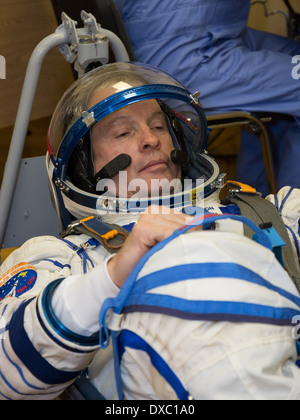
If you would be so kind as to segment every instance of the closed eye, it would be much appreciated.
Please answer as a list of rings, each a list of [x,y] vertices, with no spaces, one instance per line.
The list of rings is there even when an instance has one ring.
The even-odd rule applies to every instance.
[[[122,133],[117,135],[116,138],[124,138],[128,136],[129,134],[130,136],[130,132],[124,132]]]

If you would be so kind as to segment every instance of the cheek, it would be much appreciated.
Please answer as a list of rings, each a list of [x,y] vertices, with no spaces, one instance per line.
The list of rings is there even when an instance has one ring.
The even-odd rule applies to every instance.
[[[93,157],[95,170],[96,174],[98,172],[108,163],[115,157],[114,152],[111,147],[110,147],[104,143],[100,144],[99,142],[95,142],[92,147],[93,151]]]
[[[134,159],[134,151],[129,148],[131,147],[123,147],[121,151],[119,145],[115,147],[114,147],[113,143],[108,146],[103,146],[102,145],[101,150],[98,149],[94,150],[93,148],[93,157],[94,161],[95,173],[99,172],[102,168],[118,156],[123,153],[127,153],[130,157]],[[133,172],[133,170],[132,165],[127,169],[131,168]]]
[[[162,147],[166,153],[166,154],[170,155],[171,153],[174,149],[175,148],[171,137],[169,134],[166,134],[162,139],[161,141]]]
[[[97,173],[109,162],[105,160],[101,157],[101,156],[94,153],[93,155],[94,163],[95,173]]]

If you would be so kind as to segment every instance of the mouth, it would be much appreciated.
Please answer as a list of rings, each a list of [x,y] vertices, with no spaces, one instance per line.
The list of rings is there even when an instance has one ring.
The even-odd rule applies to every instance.
[[[168,165],[166,161],[163,159],[159,159],[157,160],[152,160],[145,165],[139,172],[142,172],[148,170],[152,170],[159,169]]]

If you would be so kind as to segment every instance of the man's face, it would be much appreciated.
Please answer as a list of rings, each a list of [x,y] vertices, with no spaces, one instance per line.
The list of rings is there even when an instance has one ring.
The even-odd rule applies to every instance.
[[[119,174],[112,178],[116,185],[117,195],[121,197],[129,197],[135,193],[128,191],[128,185],[133,180],[139,179],[145,181],[147,188],[147,192],[141,192],[150,196],[151,188],[151,180],[161,180],[165,179],[170,182],[175,179],[181,179],[181,171],[180,167],[172,162],[170,157],[171,152],[174,148],[172,140],[166,121],[165,116],[156,100],[148,100],[124,107],[120,110],[113,113],[94,126],[91,131],[92,145],[94,158],[95,174],[99,171],[108,163],[120,154],[125,153],[131,157],[132,161],[130,165],[127,169],[127,190],[123,192],[119,186]]]

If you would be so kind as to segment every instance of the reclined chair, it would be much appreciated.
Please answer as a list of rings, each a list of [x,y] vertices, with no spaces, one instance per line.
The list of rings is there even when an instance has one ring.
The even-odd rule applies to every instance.
[[[19,177],[20,185],[17,185],[17,189],[9,188],[5,185],[6,192],[9,191],[9,195],[13,194],[15,201],[9,214],[9,220],[6,222],[6,216],[2,215],[3,225],[1,235],[1,242],[3,243],[5,230],[6,231],[5,242],[5,248],[11,248],[18,247],[29,238],[41,234],[59,234],[59,228],[57,225],[55,212],[50,212],[51,206],[49,197],[43,201],[45,210],[37,213],[32,195],[25,194],[24,182],[31,186],[32,194],[36,195],[37,201],[41,203],[41,194],[47,195],[47,178],[44,169],[44,157],[40,158],[35,158],[22,163],[21,168],[21,172]],[[208,123],[210,128],[220,129],[233,126],[250,128],[254,133],[260,136],[266,174],[270,192],[276,194],[275,174],[268,134],[265,125],[273,117],[270,115],[257,115],[253,113],[237,111],[233,112],[221,112],[218,110],[208,110],[207,115]],[[101,15],[104,28],[110,28],[123,42],[129,50],[129,58],[134,61],[134,57],[130,45],[121,17],[112,0],[90,0],[92,11],[98,15]],[[65,7],[69,14],[77,17],[80,9],[79,0],[76,0],[71,3],[66,0],[52,0],[58,18],[60,13]],[[30,173],[40,173],[40,170],[42,175],[39,184],[35,186],[36,178],[32,179]],[[49,215],[40,221],[39,216],[40,213]],[[4,193],[3,184],[1,190],[1,197],[5,195],[6,199],[8,195]],[[16,157],[16,148],[14,148],[10,154]],[[18,155],[22,148],[20,144],[17,149]],[[9,179],[11,179],[13,171],[10,168]],[[23,229],[15,229],[20,225]],[[84,6],[90,6],[85,2]],[[45,219],[48,223],[45,227]],[[29,171],[33,166],[34,170]]]
[[[295,39],[300,37],[300,13],[297,13],[294,9],[290,2],[290,0],[283,0],[286,5],[288,9],[290,18],[289,21],[288,27],[289,33],[289,37],[294,38],[296,38]]]
[[[275,173],[268,133],[264,124],[272,120],[272,115],[257,114],[244,111],[223,112],[219,110],[206,110],[209,128],[214,129],[220,129],[230,127],[245,127],[249,129],[260,138],[262,153],[269,190],[269,193],[276,194],[277,190],[276,188]],[[67,0],[51,0],[58,22],[61,22],[61,16],[62,10],[76,20],[80,12],[83,7],[95,16],[98,21],[107,29],[112,31],[121,39],[125,46],[129,55],[131,61],[134,61],[134,54],[123,22],[122,17],[113,0],[85,0],[87,1],[77,0],[70,2]],[[115,61],[112,58],[111,62]]]
[[[272,159],[268,135],[263,123],[270,119],[260,118],[251,113],[243,112],[239,112],[221,113],[216,111],[207,113],[209,127],[214,128],[220,128],[233,126],[247,126],[253,129],[257,134],[261,136],[262,147],[270,191],[276,193],[275,179]],[[104,27],[112,31],[121,38],[129,53],[130,59],[134,60],[129,41],[121,19],[111,0],[92,0],[90,12],[94,13],[98,21],[102,22]],[[68,392],[71,398],[84,399],[103,399],[102,395],[97,392],[86,379],[84,374]],[[79,1],[77,0],[71,3],[63,0],[51,0],[56,6],[57,17],[63,9],[72,17],[79,11]],[[47,181],[46,175],[44,179],[38,178],[38,184],[42,190],[31,189],[33,194],[29,196],[31,203],[42,202],[44,197],[48,196]],[[24,233],[29,235],[29,237],[45,234],[45,225],[41,225],[37,226],[37,218],[33,217],[28,217],[29,222]],[[20,199],[21,195],[15,191],[16,205],[21,214],[19,222],[24,226],[24,219],[30,214],[30,210],[27,215],[23,203]],[[33,165],[43,165],[43,160],[39,159],[38,161],[30,162],[23,162],[25,170]],[[12,211],[10,214],[10,220],[15,226],[18,222],[17,217]],[[52,234],[58,234],[58,227],[53,220],[50,227],[56,231]],[[12,247],[21,245],[17,243],[13,243],[16,238],[12,236]],[[83,5],[87,10],[89,5],[86,0]],[[21,172],[20,181],[28,180],[22,176],[23,172]],[[47,218],[43,217],[42,224],[45,220],[49,220],[50,214]],[[33,187],[33,182],[28,181],[27,184]],[[46,202],[46,208],[48,209],[52,207]],[[35,169],[33,173],[39,173],[39,169]],[[23,187],[20,183],[20,191],[24,191]],[[78,6],[77,12],[74,8]],[[66,2],[65,9],[63,3]],[[54,212],[51,216],[55,217]],[[102,17],[99,18],[100,12]],[[94,7],[98,7],[96,11]],[[35,228],[33,230],[33,223]]]
[[[37,236],[41,234],[59,234],[59,229],[55,213],[51,205],[47,187],[47,178],[44,167],[44,157],[24,160],[20,166],[21,171],[15,189],[5,187],[15,198],[9,214],[9,220],[4,222],[3,229],[6,233],[4,243],[6,248],[14,248],[19,246],[32,236]],[[249,128],[256,134],[260,136],[266,174],[270,192],[276,193],[275,175],[269,139],[265,124],[271,120],[271,115],[261,116],[251,113],[238,111],[225,113],[218,110],[208,110],[207,115],[209,127],[213,129],[221,129],[232,126]],[[135,59],[120,15],[112,0],[88,0],[89,5],[85,2],[84,6],[91,6],[93,12],[101,17],[104,28],[108,28],[121,39],[128,50],[130,61]],[[76,0],[72,3],[66,0],[52,0],[59,23],[61,23],[60,13],[65,10],[72,16],[78,18],[80,10],[80,1]],[[32,193],[36,196],[39,203],[43,204],[42,210],[36,208]],[[40,173],[39,183],[32,174]],[[29,185],[31,188],[31,195],[26,194]],[[111,62],[115,61],[111,49]],[[20,153],[21,145],[18,145],[18,153]],[[45,196],[45,200],[40,200],[40,196]],[[12,156],[16,155],[15,147]],[[42,218],[41,215],[48,215]],[[3,244],[4,234],[2,240]]]

